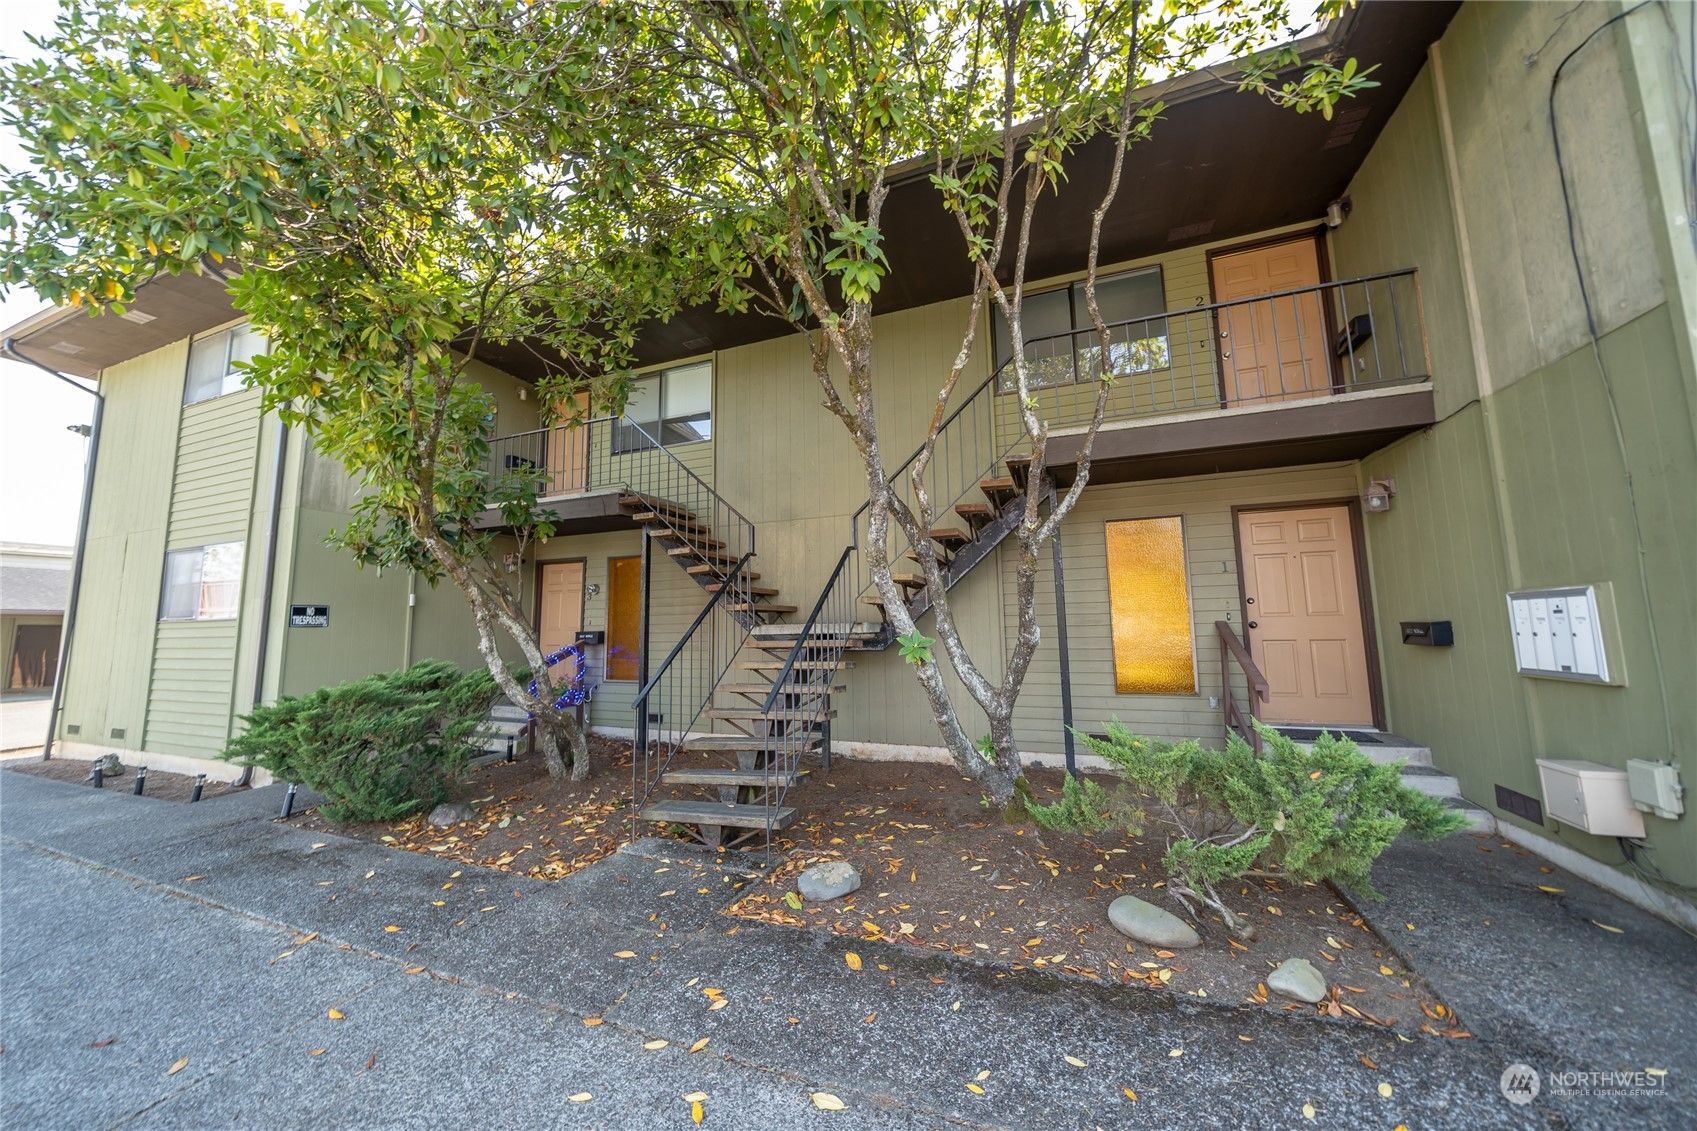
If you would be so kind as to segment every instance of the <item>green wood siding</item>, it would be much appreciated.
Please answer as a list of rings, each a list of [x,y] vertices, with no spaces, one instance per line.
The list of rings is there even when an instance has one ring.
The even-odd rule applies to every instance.
[[[188,343],[184,340],[105,370],[99,384],[105,399],[103,431],[88,525],[77,635],[72,645],[59,737],[69,741],[132,748],[141,747],[146,719],[159,592],[170,510],[175,441],[182,411],[181,402]]]
[[[263,527],[251,538],[261,418],[258,391],[242,391],[182,407],[166,548],[172,550],[226,542],[244,543],[243,578],[252,578],[254,559],[263,555]],[[213,621],[159,622],[155,635],[144,748],[163,753],[208,756],[219,754],[228,738],[236,705],[237,656],[241,638],[239,619]],[[242,607],[247,606],[248,587],[244,585]]]

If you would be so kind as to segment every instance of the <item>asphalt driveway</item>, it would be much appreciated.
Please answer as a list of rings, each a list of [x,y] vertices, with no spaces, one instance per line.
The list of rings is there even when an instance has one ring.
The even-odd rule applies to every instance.
[[[1586,884],[1466,836],[1438,846],[1398,845],[1383,861],[1379,925],[1457,1010],[1473,1039],[1407,1038],[1373,1027],[1003,973],[951,959],[721,917],[745,877],[668,843],[644,842],[560,883],[545,884],[273,823],[280,786],[186,806],[0,772],[0,1123],[7,1127],[690,1128],[695,1095],[706,1127],[1311,1128],[1685,1128],[1695,1121],[1697,942]],[[1666,1069],[1646,1095],[1557,1095],[1511,1105],[1498,1089],[1505,1068],[1520,1061],[1542,1073]],[[846,1110],[820,1110],[813,1095],[837,1096]],[[843,959],[851,946],[866,959],[858,974]]]

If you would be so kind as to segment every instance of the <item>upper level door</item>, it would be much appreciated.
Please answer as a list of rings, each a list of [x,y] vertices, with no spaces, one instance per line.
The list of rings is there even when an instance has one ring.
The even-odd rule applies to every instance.
[[[1249,644],[1252,657],[1269,684],[1269,702],[1254,704],[1257,717],[1276,723],[1371,726],[1374,722],[1359,583],[1349,507],[1337,505],[1289,510],[1240,512],[1238,518]]]
[[[568,427],[565,423],[555,422],[547,433],[546,457],[548,473],[543,492],[544,497],[582,493],[587,487],[590,430],[582,427]],[[576,416],[587,416],[588,394],[578,394],[575,398],[578,406]],[[563,405],[558,414],[559,421],[572,420],[575,414]]]
[[[541,567],[539,613],[539,643],[545,655],[573,643],[583,624],[585,563],[581,561],[543,563]],[[569,660],[555,667],[552,672],[553,683],[557,686],[570,680],[576,673]]]
[[[1224,388],[1228,406],[1261,404],[1309,397],[1329,392],[1334,384],[1325,313],[1319,291],[1246,302],[1239,301],[1314,286],[1321,284],[1318,244],[1314,236],[1306,235],[1292,240],[1214,256],[1211,261],[1215,302],[1238,304],[1223,307],[1217,314]]]

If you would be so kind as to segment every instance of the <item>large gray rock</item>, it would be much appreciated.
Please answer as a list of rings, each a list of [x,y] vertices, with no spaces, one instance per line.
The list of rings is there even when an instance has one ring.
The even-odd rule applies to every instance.
[[[1180,918],[1148,902],[1127,894],[1116,899],[1109,905],[1108,916],[1112,925],[1124,935],[1149,945],[1172,948],[1190,948],[1198,946],[1201,941],[1197,932]]]
[[[858,890],[861,885],[860,875],[852,865],[841,861],[832,861],[813,866],[802,872],[798,879],[798,888],[805,898],[812,901],[823,901],[838,898]]]
[[[1306,1003],[1318,1003],[1327,997],[1327,984],[1319,972],[1306,958],[1292,958],[1284,961],[1267,977],[1266,984],[1269,989],[1286,997]]]
[[[463,822],[474,820],[476,816],[475,811],[471,806],[463,803],[444,803],[432,810],[427,819],[429,824],[438,828],[447,828]]]
[[[116,753],[109,753],[94,761],[93,765],[99,767],[103,775],[107,777],[115,777],[123,774],[126,768]]]

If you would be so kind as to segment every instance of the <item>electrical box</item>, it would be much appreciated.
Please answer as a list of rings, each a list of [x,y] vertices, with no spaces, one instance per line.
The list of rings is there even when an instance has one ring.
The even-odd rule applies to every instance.
[[[1598,597],[1594,585],[1508,593],[1508,599],[1517,669],[1522,675],[1600,683],[1610,682]]]
[[[1670,762],[1632,759],[1626,763],[1630,796],[1636,809],[1669,819],[1678,818],[1683,812],[1683,787],[1680,781],[1678,767]]]
[[[1642,815],[1634,805],[1628,787],[1628,772],[1588,761],[1537,759],[1546,812],[1552,818],[1597,836],[1614,837],[1643,837],[1645,830]]]

